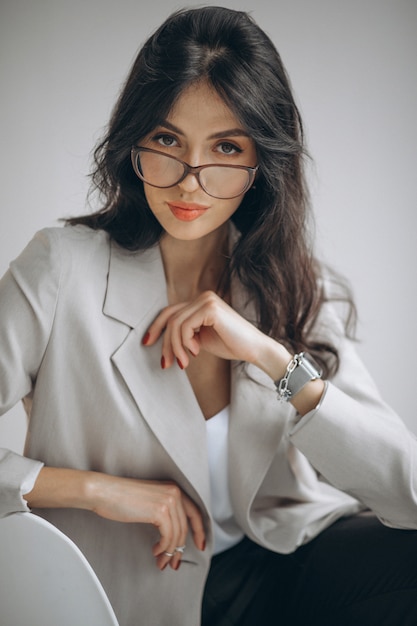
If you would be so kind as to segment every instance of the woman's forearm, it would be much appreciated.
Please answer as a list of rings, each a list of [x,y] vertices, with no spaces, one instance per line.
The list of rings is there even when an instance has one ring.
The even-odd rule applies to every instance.
[[[50,467],[43,467],[40,472],[33,488],[29,493],[23,495],[30,508],[74,508],[91,510],[93,506],[91,495],[94,476],[94,472],[81,470]]]

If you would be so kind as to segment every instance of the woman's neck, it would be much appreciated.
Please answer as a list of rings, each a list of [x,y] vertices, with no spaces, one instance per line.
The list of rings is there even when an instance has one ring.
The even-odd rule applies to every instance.
[[[214,232],[200,239],[188,241],[178,240],[166,235],[161,239],[160,246],[167,284],[168,299],[170,304],[187,301],[196,297],[202,292],[208,290],[218,291],[228,260],[228,225],[226,224]]]

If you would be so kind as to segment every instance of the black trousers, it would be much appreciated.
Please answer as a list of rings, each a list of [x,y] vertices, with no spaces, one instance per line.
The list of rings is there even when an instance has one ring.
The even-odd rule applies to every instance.
[[[417,626],[417,531],[399,530],[384,527],[372,514],[362,514],[339,520],[306,545],[289,555],[275,554],[255,544],[246,538],[238,545],[214,557],[206,585],[202,611],[202,626]]]

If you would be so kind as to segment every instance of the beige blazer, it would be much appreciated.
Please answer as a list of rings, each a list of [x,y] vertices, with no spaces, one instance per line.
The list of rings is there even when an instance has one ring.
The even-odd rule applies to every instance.
[[[208,536],[206,552],[197,551],[190,536],[180,570],[157,570],[151,550],[159,535],[152,526],[110,522],[86,511],[68,510],[37,511],[69,535],[84,551],[107,591],[121,625],[197,626],[203,590],[212,552],[211,511],[206,444],[206,425],[185,372],[176,367],[160,370],[161,343],[145,349],[140,342],[153,318],[167,304],[163,266],[158,246],[143,252],[131,253],[110,242],[106,233],[81,227],[41,230],[13,264],[0,283],[0,408],[3,413],[25,396],[30,418],[25,457],[4,450],[0,452],[0,515],[28,509],[21,495],[32,487],[42,463],[53,466],[74,467],[145,479],[174,480],[192,497],[203,513]],[[351,343],[342,337],[334,313],[325,309],[315,332],[333,336],[341,352],[341,369],[328,388],[320,406],[299,421],[291,405],[279,404],[272,381],[257,368],[233,363],[229,442],[229,484],[235,517],[246,535],[272,550],[289,553],[341,516],[369,507],[387,524],[403,528],[417,528],[416,463],[416,443],[399,418],[383,402]],[[239,284],[232,285],[232,305],[251,320],[252,314]]]

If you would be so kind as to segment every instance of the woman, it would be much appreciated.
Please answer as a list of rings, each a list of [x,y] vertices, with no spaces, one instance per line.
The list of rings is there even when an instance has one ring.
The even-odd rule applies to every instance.
[[[399,418],[383,403],[332,305],[332,282],[313,259],[307,235],[307,199],[302,166],[305,153],[301,122],[281,60],[269,39],[245,13],[216,7],[176,12],[151,36],[139,53],[112,116],[107,135],[97,149],[93,181],[105,200],[100,212],[69,220],[66,228],[42,230],[13,264],[1,282],[1,403],[3,412],[23,397],[31,418],[24,458],[5,450],[1,456],[1,514],[32,509],[57,525],[80,546],[101,579],[122,625],[317,624],[412,624],[417,620],[415,556],[417,517],[416,473],[413,469],[417,445]]]

